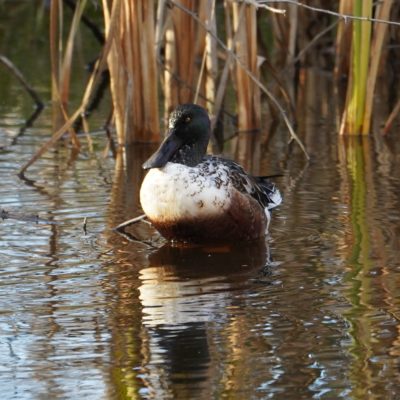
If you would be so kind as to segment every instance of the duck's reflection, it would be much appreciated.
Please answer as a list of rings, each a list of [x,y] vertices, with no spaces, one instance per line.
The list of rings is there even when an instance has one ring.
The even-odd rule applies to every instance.
[[[257,243],[211,248],[177,248],[165,246],[149,256],[149,266],[140,271],[139,297],[142,307],[142,326],[145,332],[146,340],[144,373],[142,377],[150,391],[156,391],[157,398],[166,398],[171,395],[175,398],[190,398],[190,393],[195,387],[198,396],[200,390],[205,398],[210,398],[217,376],[224,373],[218,362],[221,350],[217,347],[224,347],[227,352],[231,351],[226,343],[218,343],[216,332],[229,336],[230,324],[237,321],[235,311],[240,305],[246,291],[268,267],[269,255],[267,244],[263,241]],[[228,337],[228,343],[233,339]]]
[[[247,284],[247,278],[253,275],[256,269],[262,269],[267,261],[267,247],[264,241],[249,245],[217,247],[180,248],[165,246],[149,256],[149,266],[141,270],[139,277],[141,282],[140,291],[140,298],[143,308],[144,322],[147,326],[170,325],[182,325],[192,322],[209,321],[213,316],[213,310],[225,305],[226,299],[230,297],[230,291]]]

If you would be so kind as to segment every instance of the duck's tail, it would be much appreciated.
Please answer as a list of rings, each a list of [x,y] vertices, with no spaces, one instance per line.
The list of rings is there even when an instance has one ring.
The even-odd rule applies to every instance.
[[[266,207],[269,211],[270,210],[278,206],[282,203],[283,199],[281,194],[279,190],[274,183],[269,180],[270,177],[257,177],[256,179],[259,186],[263,191],[268,199],[268,204],[267,202]]]

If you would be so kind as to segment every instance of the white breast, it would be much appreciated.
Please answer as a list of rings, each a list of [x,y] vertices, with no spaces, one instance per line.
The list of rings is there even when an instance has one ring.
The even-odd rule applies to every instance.
[[[160,221],[172,221],[186,218],[197,217],[203,217],[216,215],[226,211],[229,207],[230,203],[229,185],[220,184],[220,180],[216,182],[212,177],[200,175],[197,168],[169,162],[165,167],[151,169],[146,176],[142,184],[140,192],[140,199],[141,205],[145,213],[150,219]],[[221,176],[221,170],[218,175]]]

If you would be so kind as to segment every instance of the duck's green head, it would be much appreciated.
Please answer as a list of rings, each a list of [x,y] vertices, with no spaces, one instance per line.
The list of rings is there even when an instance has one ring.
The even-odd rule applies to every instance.
[[[143,169],[158,168],[162,168],[168,161],[184,164],[190,166],[194,166],[198,164],[205,155],[210,136],[210,120],[207,111],[203,108],[194,104],[184,104],[178,106],[171,114],[169,120],[169,128],[167,136],[161,144],[159,148],[143,165]]]

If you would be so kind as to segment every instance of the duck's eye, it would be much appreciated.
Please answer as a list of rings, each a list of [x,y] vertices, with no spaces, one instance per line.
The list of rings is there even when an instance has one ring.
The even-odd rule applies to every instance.
[[[184,121],[186,122],[184,123],[189,123],[191,121],[191,117],[190,116],[186,116]]]

